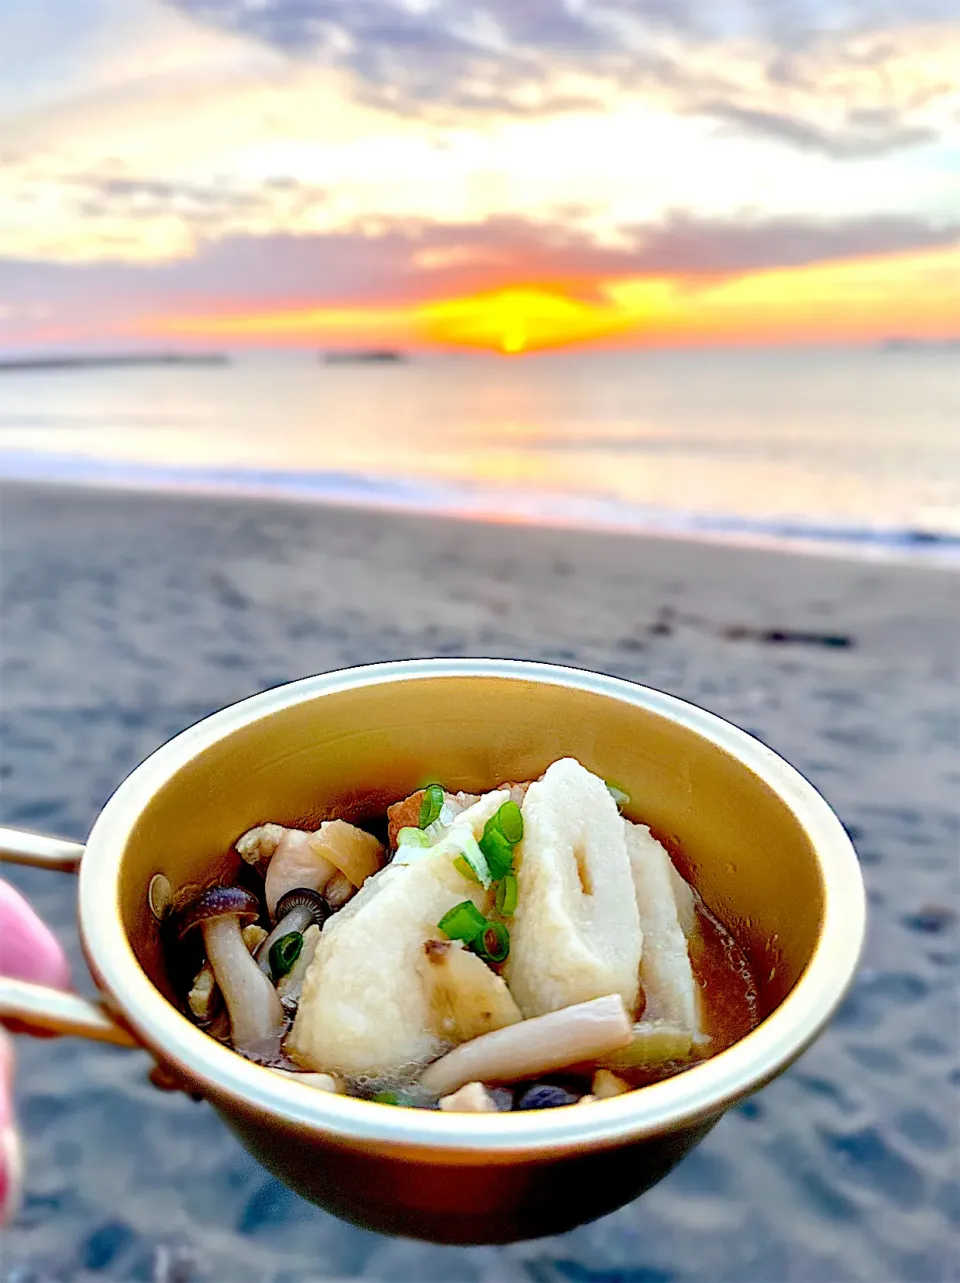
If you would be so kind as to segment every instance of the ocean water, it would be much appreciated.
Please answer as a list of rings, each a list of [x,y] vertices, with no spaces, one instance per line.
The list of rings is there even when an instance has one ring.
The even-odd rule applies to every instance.
[[[431,356],[391,365],[323,365],[311,354],[244,353],[225,366],[3,372],[0,376],[0,477],[265,494],[525,522],[654,531],[919,557],[960,558],[960,356],[955,351],[806,350],[557,354],[510,359],[481,355]]]

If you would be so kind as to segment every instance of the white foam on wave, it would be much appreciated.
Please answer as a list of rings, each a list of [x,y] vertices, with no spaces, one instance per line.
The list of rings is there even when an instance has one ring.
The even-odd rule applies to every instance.
[[[782,550],[878,560],[915,560],[960,566],[960,534],[929,529],[846,524],[806,518],[755,518],[720,512],[693,512],[631,503],[619,499],[337,471],[309,472],[152,464],[25,451],[0,452],[0,480],[298,501],[416,513],[454,518],[706,540]]]

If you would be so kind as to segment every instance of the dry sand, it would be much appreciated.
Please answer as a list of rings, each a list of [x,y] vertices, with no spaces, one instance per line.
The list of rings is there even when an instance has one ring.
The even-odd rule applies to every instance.
[[[211,710],[270,685],[347,664],[418,655],[495,655],[551,660],[636,679],[704,705],[758,735],[820,786],[856,839],[871,897],[870,939],[860,980],[828,1034],[784,1077],[729,1116],[678,1170],[635,1205],[564,1238],[502,1249],[441,1249],[386,1239],[347,1227],[297,1199],[256,1167],[205,1107],[151,1090],[144,1058],[72,1042],[21,1045],[20,1102],[30,1162],[27,1206],[0,1246],[1,1283],[153,1278],[298,1283],[337,1279],[651,1283],[702,1280],[916,1283],[953,1278],[960,1221],[958,840],[960,576],[956,572],[746,550],[688,542],[449,522],[306,506],[10,486],[2,492],[3,616],[3,822],[82,837],[112,788],[161,741]],[[66,938],[73,932],[70,880],[18,870],[13,875]]]

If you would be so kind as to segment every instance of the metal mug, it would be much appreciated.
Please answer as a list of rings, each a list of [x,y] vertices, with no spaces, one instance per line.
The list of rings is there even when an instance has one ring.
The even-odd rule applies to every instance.
[[[726,1110],[782,1072],[825,1029],[853,979],[865,930],[865,896],[856,854],[833,811],[809,783],[764,744],[706,711],[661,692],[591,672],[518,661],[430,658],[330,672],[258,694],[207,718],[154,752],[118,789],[95,822],[86,846],[4,830],[0,834],[5,859],[79,870],[79,924],[85,955],[103,1000],[97,1004],[27,984],[0,979],[0,1015],[39,1027],[147,1048],[163,1066],[209,1101],[253,1156],[294,1191],[356,1225],[441,1243],[501,1243],[563,1232],[621,1207],[655,1184],[710,1131]],[[483,791],[502,781],[536,778],[553,760],[569,755],[630,793],[627,813],[667,837],[707,904],[747,949],[760,983],[765,1019],[736,1045],[666,1081],[585,1107],[491,1115],[437,1113],[331,1095],[252,1063],[203,1033],[179,1010],[166,977],[158,922],[148,903],[148,887],[160,873],[181,896],[237,869],[231,845],[246,829],[268,820],[311,828],[332,814],[376,814],[433,776],[453,790]]]

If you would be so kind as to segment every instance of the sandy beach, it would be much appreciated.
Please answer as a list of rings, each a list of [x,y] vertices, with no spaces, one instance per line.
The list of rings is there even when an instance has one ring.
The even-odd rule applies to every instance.
[[[341,1224],[288,1192],[248,1158],[207,1107],[150,1088],[145,1057],[78,1043],[20,1043],[19,1103],[29,1163],[26,1207],[0,1246],[1,1283],[90,1283],[94,1280],[301,1283],[348,1279],[482,1283],[788,1283],[938,1283],[956,1277],[960,1223],[960,1019],[958,634],[960,575],[955,571],[657,539],[450,521],[303,505],[7,485],[2,491],[2,823],[83,838],[104,800],[136,764],[172,734],[226,703],[291,679],[359,662],[428,655],[490,655],[546,660],[607,672],[667,690],[712,710],[755,734],[804,772],[835,807],[858,847],[870,895],[870,939],[858,982],[829,1033],[786,1076],[733,1112],[669,1178],[635,1205],[566,1237],[498,1249],[444,1249],[382,1238]],[[79,973],[70,879],[15,869],[10,875],[69,942]]]

